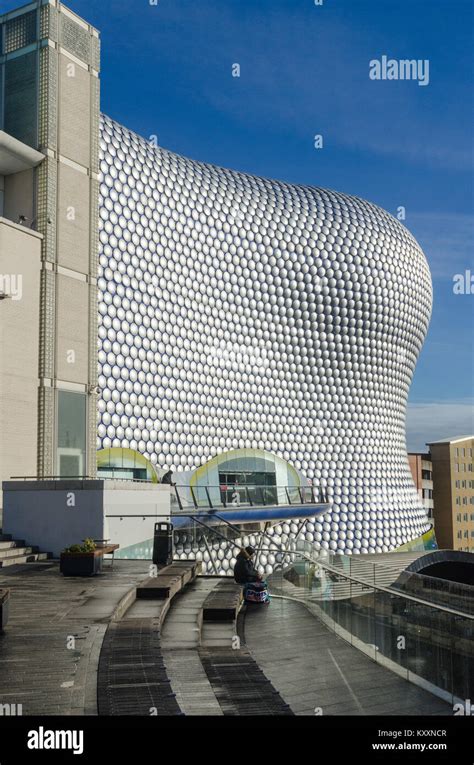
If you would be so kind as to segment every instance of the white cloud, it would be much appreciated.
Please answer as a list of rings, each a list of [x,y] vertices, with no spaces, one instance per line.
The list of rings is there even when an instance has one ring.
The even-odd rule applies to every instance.
[[[457,273],[462,273],[471,266],[473,261],[474,241],[474,216],[471,214],[435,212],[437,213],[414,213],[409,215],[408,227],[420,244],[427,257],[433,279],[448,277],[450,279]]]
[[[407,420],[407,445],[408,451],[426,451],[426,443],[459,435],[474,434],[474,402],[469,400],[457,402],[408,403]]]

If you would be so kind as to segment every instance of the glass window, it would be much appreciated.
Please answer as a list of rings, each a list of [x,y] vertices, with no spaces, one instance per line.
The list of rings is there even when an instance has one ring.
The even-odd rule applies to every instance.
[[[58,391],[57,450],[57,460],[58,476],[84,476],[86,472],[86,395],[67,391]]]

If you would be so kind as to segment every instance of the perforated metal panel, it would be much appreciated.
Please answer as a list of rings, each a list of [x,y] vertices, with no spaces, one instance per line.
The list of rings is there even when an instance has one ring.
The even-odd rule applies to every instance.
[[[347,553],[388,551],[429,530],[425,511],[414,487],[406,457],[405,420],[407,396],[415,364],[427,330],[432,302],[431,280],[425,257],[411,234],[387,212],[361,199],[322,189],[271,181],[196,162],[156,147],[104,116],[101,129],[101,165],[99,307],[99,447],[119,446],[137,449],[160,466],[172,464],[179,470],[193,469],[220,453],[237,448],[256,448],[275,453],[326,487],[334,509],[305,530],[305,538],[322,547]]]

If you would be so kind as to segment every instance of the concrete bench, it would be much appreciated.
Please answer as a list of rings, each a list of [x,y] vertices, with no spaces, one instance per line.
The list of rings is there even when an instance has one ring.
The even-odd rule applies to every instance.
[[[4,629],[7,623],[9,614],[9,609],[10,589],[0,589],[0,633]]]
[[[243,601],[243,587],[231,580],[229,581],[222,581],[217,584],[216,588],[209,593],[203,605],[203,621],[235,621]]]
[[[137,599],[172,599],[176,593],[180,591],[185,585],[194,580],[200,570],[200,563],[193,561],[176,561],[160,570],[156,577],[150,577],[140,584],[136,590],[136,595]]]

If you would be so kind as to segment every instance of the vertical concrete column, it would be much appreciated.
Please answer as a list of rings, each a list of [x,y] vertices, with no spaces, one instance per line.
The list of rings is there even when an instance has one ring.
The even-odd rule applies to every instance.
[[[100,102],[99,97],[100,44],[98,31],[55,0],[38,3],[39,66],[38,137],[39,149],[47,156],[37,173],[37,228],[43,235],[40,314],[40,368],[38,440],[38,476],[55,475],[61,472],[60,456],[69,462],[69,471],[94,477],[96,471],[97,299],[99,137]],[[72,403],[82,396],[86,399],[85,450],[76,460],[73,448],[58,443],[58,398],[62,391],[77,395],[70,398]],[[68,432],[73,445],[80,436]]]

